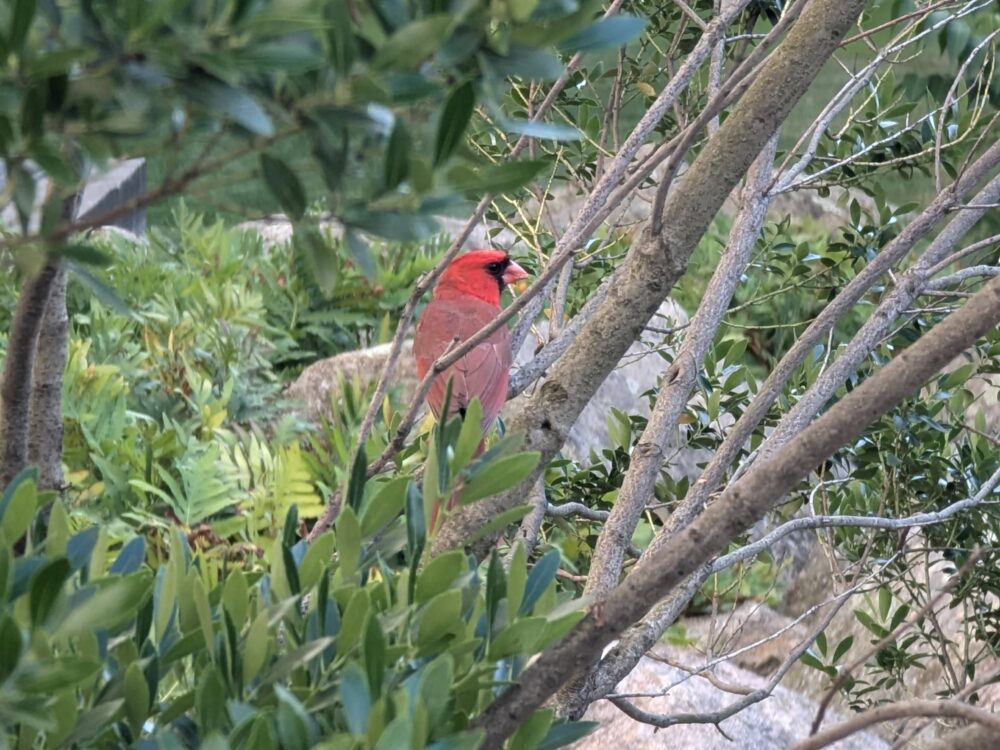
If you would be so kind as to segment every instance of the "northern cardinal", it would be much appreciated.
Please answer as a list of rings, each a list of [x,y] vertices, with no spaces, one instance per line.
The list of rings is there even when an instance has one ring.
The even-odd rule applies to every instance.
[[[491,250],[474,250],[458,257],[449,264],[436,285],[430,302],[424,310],[417,324],[413,347],[418,377],[422,380],[437,359],[451,347],[456,336],[463,343],[501,313],[500,298],[504,286],[527,277],[527,273],[504,252]],[[453,380],[447,418],[459,413],[464,419],[465,410],[472,399],[478,397],[482,407],[481,427],[484,440],[506,400],[512,356],[509,330],[503,326],[435,378],[426,400],[436,418],[440,420],[448,379]],[[482,440],[474,455],[481,455],[486,442]]]

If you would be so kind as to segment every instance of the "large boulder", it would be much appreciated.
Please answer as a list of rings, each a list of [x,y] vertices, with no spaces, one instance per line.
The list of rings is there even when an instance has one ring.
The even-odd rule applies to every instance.
[[[680,724],[661,729],[632,719],[608,701],[598,701],[589,708],[583,718],[600,722],[600,728],[573,746],[574,750],[604,750],[611,747],[633,750],[658,750],[662,748],[697,748],[701,750],[732,750],[737,747],[752,750],[782,750],[807,737],[818,707],[817,702],[778,685],[768,697],[745,708],[715,725],[710,723]],[[692,676],[691,672],[704,665],[708,657],[691,649],[660,644],[654,648],[616,688],[617,694],[640,694],[656,696],[629,698],[638,708],[663,716],[720,712],[740,699],[746,692],[767,687],[766,677],[728,662],[720,663],[701,675]],[[839,750],[882,750],[889,745],[867,731],[830,746]],[[824,727],[843,720],[844,716],[834,712],[827,715]]]

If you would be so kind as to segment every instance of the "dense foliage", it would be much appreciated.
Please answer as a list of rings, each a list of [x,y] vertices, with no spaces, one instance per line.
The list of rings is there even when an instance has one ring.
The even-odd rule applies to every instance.
[[[0,742],[23,747],[474,748],[480,737],[470,726],[497,693],[583,615],[582,589],[606,514],[614,506],[646,420],[644,414],[610,410],[606,442],[581,461],[560,456],[546,467],[544,488],[549,504],[583,503],[590,515],[548,517],[531,554],[505,539],[482,560],[458,551],[425,559],[436,503],[456,491],[469,504],[516,485],[539,461],[514,435],[495,435],[485,456],[472,459],[477,419],[419,430],[383,475],[364,480],[364,463],[386,447],[405,406],[391,389],[363,446],[357,436],[371,388],[341,382],[323,424],[307,424],[282,394],[287,383],[315,359],[389,340],[415,283],[445,252],[435,216],[468,214],[479,197],[490,192],[489,218],[516,237],[519,262],[534,271],[544,266],[582,195],[598,181],[627,133],[704,32],[688,13],[708,18],[713,3],[626,2],[624,15],[600,20],[601,4],[587,0],[472,1],[302,0],[173,3],[11,0],[0,4],[0,158],[7,177],[0,200],[14,208],[0,241],[0,364],[22,285],[47,254],[59,255],[72,272],[67,301],[71,333],[63,390],[64,492],[39,491],[29,468],[3,491],[0,517]],[[692,489],[692,477],[674,469],[681,455],[702,467],[804,327],[896,237],[940,180],[958,174],[970,153],[997,134],[996,10],[985,5],[936,28],[946,10],[928,15],[915,53],[865,86],[856,107],[821,129],[797,191],[824,198],[837,227],[810,220],[794,205],[773,211],[698,377],[655,489],[630,541],[641,551]],[[975,494],[1000,467],[989,377],[1000,374],[1000,333],[992,333],[940,378],[868,429],[789,495],[769,524],[808,513],[897,517],[938,509]],[[926,601],[898,533],[843,527],[822,532],[823,543],[879,591],[854,616],[876,643]],[[979,647],[962,678],[1000,649],[995,607],[995,505],[926,528],[921,554],[962,562],[980,545],[981,564],[965,572],[950,605],[964,608]],[[149,158],[151,231],[144,237],[63,231],[67,205],[88,173],[122,154]],[[568,281],[535,321],[562,324],[624,260],[647,209],[627,206],[596,229]],[[880,285],[844,318],[790,380],[737,457],[742,466],[845,346],[886,289]],[[941,633],[923,620],[899,643],[876,653],[869,672],[843,686],[851,706],[866,708],[942,650]],[[765,552],[710,577],[687,611],[719,612],[748,599],[775,603],[782,596],[781,562]],[[833,404],[949,312],[976,278],[908,309],[833,399]],[[697,309],[733,224],[728,208],[703,239],[674,297],[689,313]],[[559,748],[590,729],[541,710],[509,741],[510,748]],[[735,25],[745,31],[722,52],[727,67],[738,63],[784,11],[780,3],[753,2]],[[709,74],[698,75],[655,127],[665,140],[697,116],[714,94]],[[820,82],[821,101],[804,101],[782,133],[778,161],[796,159],[799,136],[839,84],[833,63]],[[873,47],[847,56],[856,68],[868,63],[892,34],[879,26],[914,9],[905,3],[876,4],[863,16]],[[280,210],[292,220],[294,241],[271,245],[231,225]],[[685,334],[685,322],[653,320],[645,344],[667,368]],[[835,678],[854,642],[821,636],[803,662]],[[575,52],[587,53],[546,116],[536,117],[544,82],[558,79]],[[334,527],[307,546],[305,532],[338,492],[344,503]],[[997,266],[995,241],[952,267]],[[483,534],[523,518],[527,502],[496,518]],[[534,137],[525,158],[509,160],[512,145],[525,134]],[[656,174],[627,199],[651,203]],[[977,239],[998,231],[996,214],[979,224]]]

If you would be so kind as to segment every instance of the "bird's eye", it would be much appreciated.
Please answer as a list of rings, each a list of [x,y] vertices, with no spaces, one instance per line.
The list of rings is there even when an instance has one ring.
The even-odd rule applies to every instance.
[[[501,263],[497,262],[492,262],[486,266],[486,270],[493,275],[497,275],[503,271]]]

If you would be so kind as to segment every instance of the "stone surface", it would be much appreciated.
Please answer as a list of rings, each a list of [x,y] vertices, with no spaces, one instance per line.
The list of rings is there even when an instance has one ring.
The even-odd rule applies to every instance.
[[[105,171],[95,176],[85,185],[76,207],[76,217],[85,219],[100,216],[141,196],[146,191],[146,173],[145,160],[140,158],[124,160],[114,163]],[[142,208],[122,215],[108,222],[108,226],[115,226],[140,236],[146,231],[146,214]]]
[[[584,718],[600,722],[601,726],[592,734],[572,746],[574,750],[606,750],[610,748],[637,750],[696,748],[700,750],[782,750],[806,737],[817,709],[817,703],[779,685],[769,697],[746,708],[721,722],[718,728],[711,724],[679,724],[661,730],[633,720],[608,701],[599,701],[589,708]],[[700,666],[706,660],[690,650],[660,645],[653,650],[657,656],[667,659],[671,665],[645,656],[632,672],[617,687],[617,693],[666,693],[661,696],[630,699],[641,709],[661,715],[700,714],[720,711],[740,699],[741,695],[724,690],[716,685],[751,690],[766,687],[766,679],[727,662],[711,668],[714,684],[702,676],[688,677],[688,671],[672,664],[690,668]],[[861,733],[828,747],[838,750],[882,750],[889,745],[870,733]],[[844,717],[829,713],[825,725],[833,724]]]

